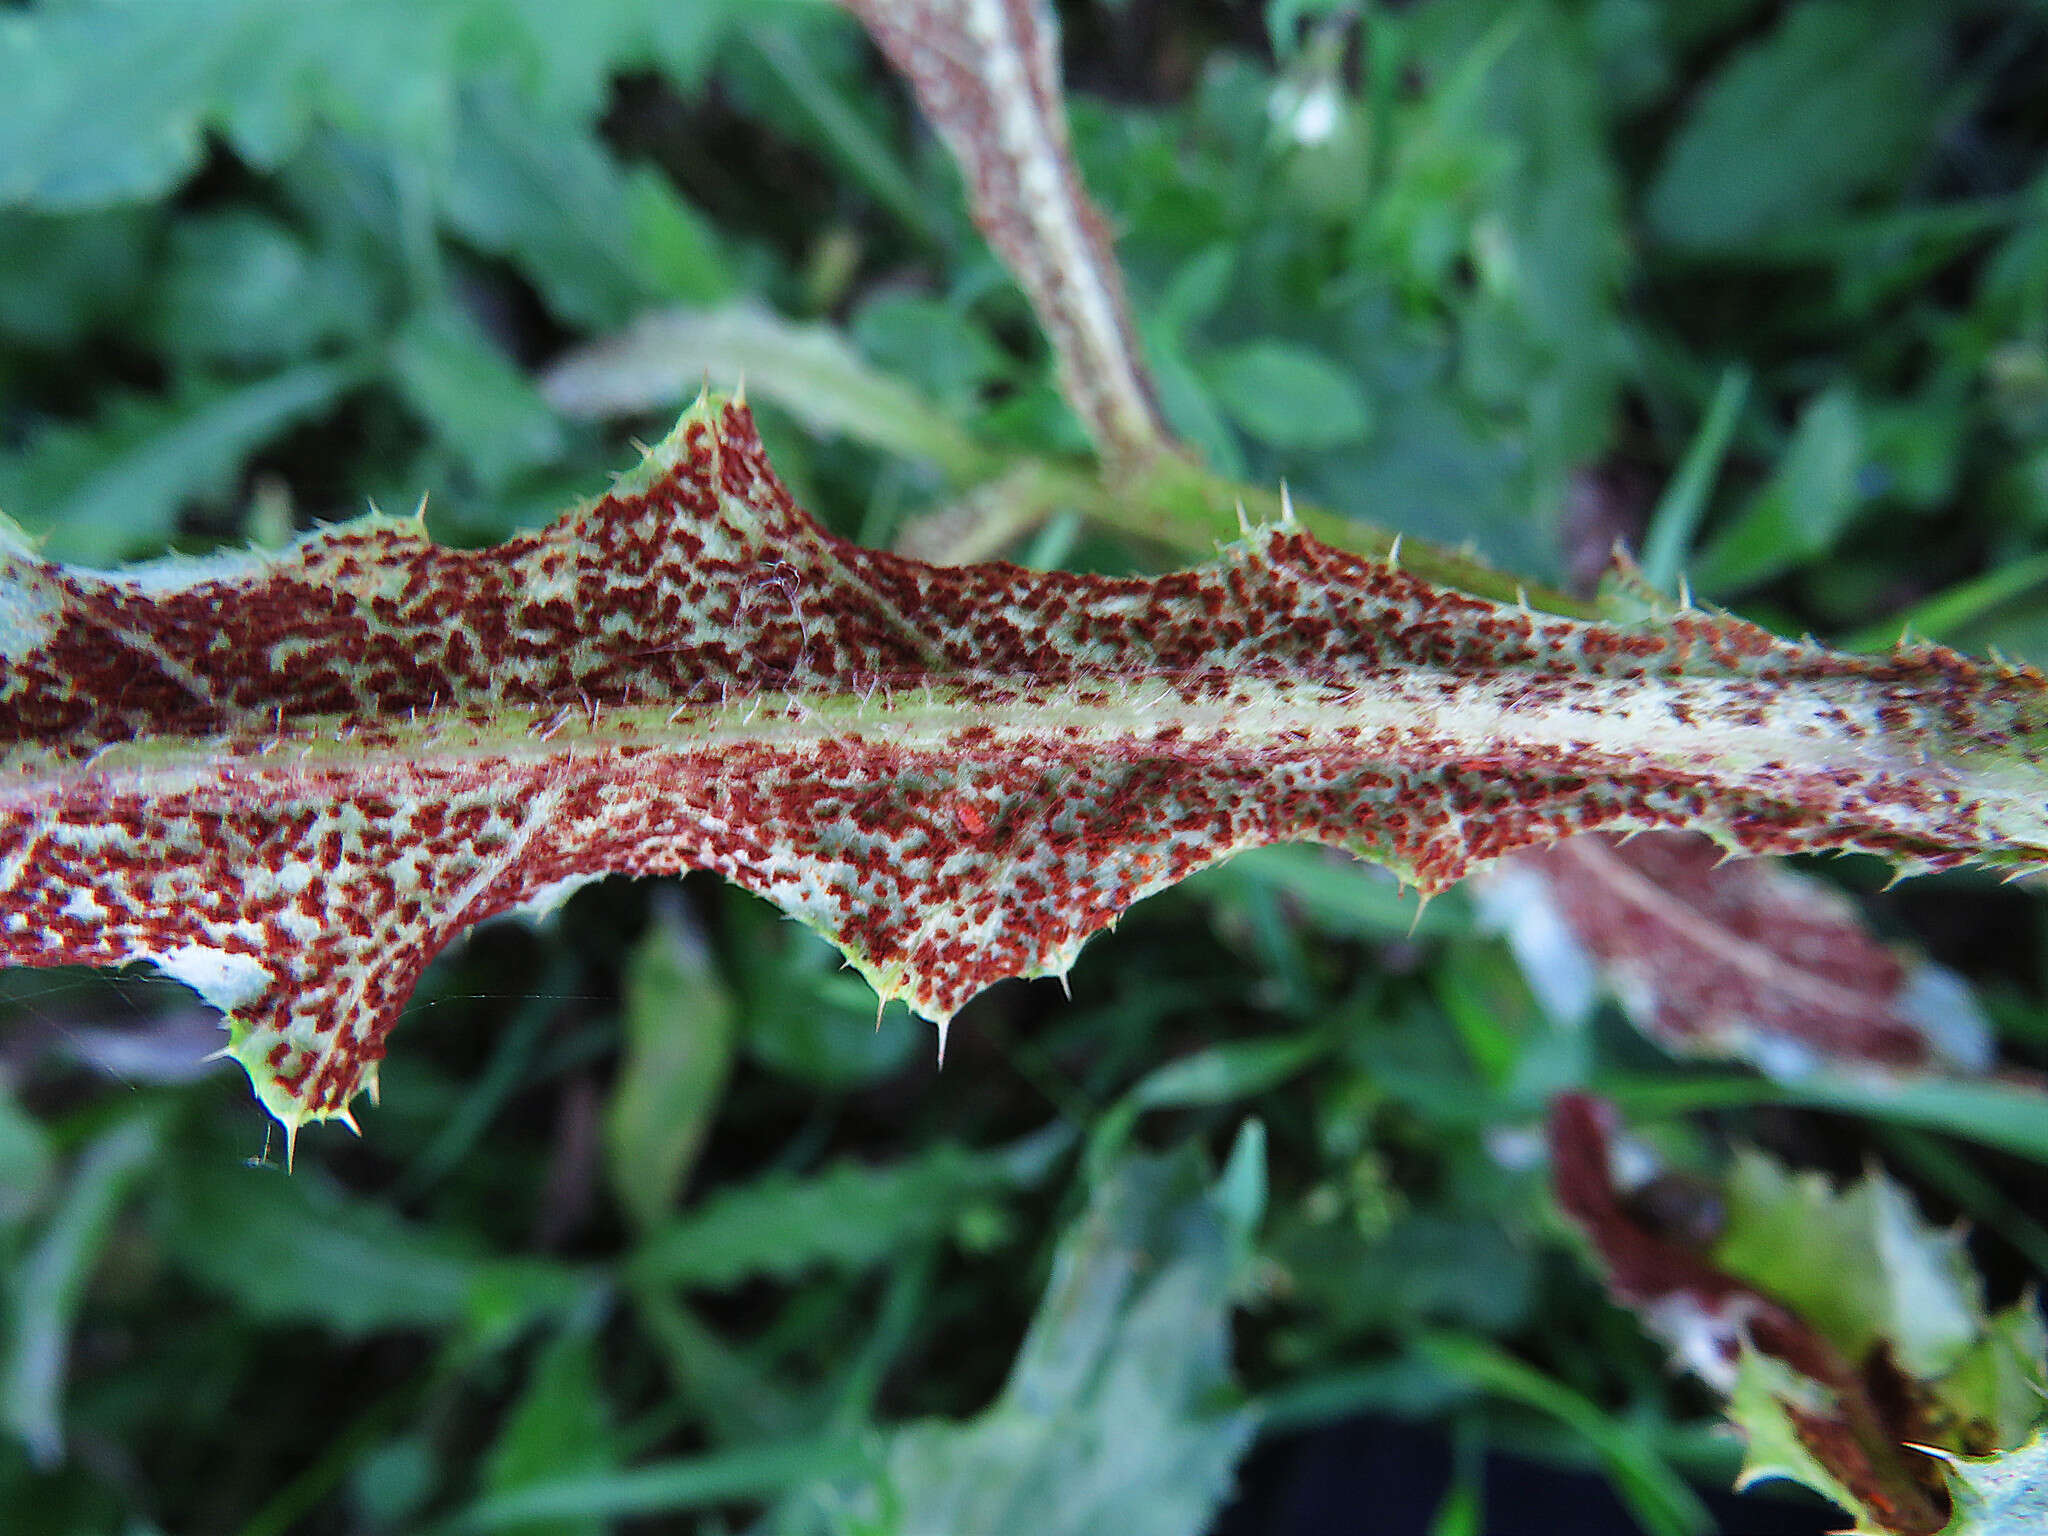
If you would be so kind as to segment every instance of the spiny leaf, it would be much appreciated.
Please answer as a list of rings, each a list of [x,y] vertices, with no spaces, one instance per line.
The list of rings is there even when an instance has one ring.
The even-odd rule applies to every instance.
[[[1570,1094],[1554,1104],[1550,1125],[1552,1168],[1559,1203],[1593,1244],[1615,1297],[1635,1309],[1680,1361],[1728,1397],[1727,1414],[1748,1443],[1741,1483],[1790,1477],[1855,1513],[1858,1531],[1934,1536],[1947,1518],[1941,1478],[1925,1454],[1970,1455],[2015,1444],[2040,1425],[2048,1370],[2048,1341],[2031,1296],[2001,1314],[1985,1315],[1980,1285],[1963,1258],[1958,1235],[1929,1228],[1897,1187],[1875,1172],[1843,1194],[1816,1176],[1790,1176],[1754,1153],[1740,1160],[1726,1193],[1727,1230],[1712,1251],[1655,1221],[1648,1180],[1623,1187],[1615,1172],[1613,1115],[1598,1101]]]
[[[288,551],[91,574],[0,551],[0,959],[27,964],[153,962],[226,1013],[231,1049],[281,1121],[348,1115],[421,968],[463,928],[606,874],[716,869],[826,935],[879,993],[941,1023],[993,980],[1065,973],[1083,941],[1135,900],[1241,848],[1279,841],[1327,841],[1380,861],[1429,892],[1511,851],[1597,828],[1697,827],[1748,853],[1852,847],[1921,869],[1977,860],[2024,868],[2048,855],[2040,760],[2048,681],[1925,646],[1874,659],[1838,656],[1709,612],[1654,616],[1630,627],[1552,617],[1447,590],[1282,526],[1254,529],[1216,565],[1148,580],[922,564],[837,540],[795,507],[772,473],[745,408],[707,399],[611,493],[542,531],[481,552],[436,548],[418,523],[378,515],[309,537]]]
[[[1839,1193],[1821,1173],[1792,1173],[1753,1151],[1737,1158],[1727,1184],[1729,1229],[1716,1249],[1717,1263],[1791,1304],[1849,1358],[1860,1359],[1882,1342],[1905,1370],[1929,1379],[1944,1374],[1976,1338],[1984,1314],[1981,1290],[1957,1234],[1930,1231],[1894,1182],[1874,1172]]]
[[[1946,1458],[1956,1512],[1940,1536],[2029,1536],[2048,1527],[2048,1433],[2043,1433],[2013,1451],[1986,1458]]]

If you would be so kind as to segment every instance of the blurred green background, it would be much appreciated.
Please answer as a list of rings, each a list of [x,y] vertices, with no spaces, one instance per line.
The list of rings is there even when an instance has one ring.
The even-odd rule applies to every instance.
[[[1995,1294],[2014,1295],[2048,1256],[2039,1183],[2048,1125],[1989,1150],[1935,1128],[1775,1106],[1782,1093],[1668,1061],[1609,1014],[1582,1031],[1552,1023],[1458,892],[1415,914],[1371,871],[1303,849],[1248,856],[1141,905],[1057,986],[1005,984],[960,1016],[942,1075],[927,1028],[888,1014],[819,941],[715,880],[603,883],[544,926],[493,924],[437,963],[400,1029],[360,1142],[331,1126],[301,1136],[294,1174],[189,993],[137,974],[0,974],[0,1524],[17,1533],[543,1530],[1203,1532],[1219,1517],[1241,1455],[1362,1409],[1439,1426],[1459,1450],[1443,1505],[1385,1530],[1479,1531],[1480,1451],[1490,1447],[1608,1476],[1646,1530],[1703,1529],[1686,1477],[1724,1487],[1736,1463],[1707,1398],[1609,1301],[1545,1195],[1534,1135],[1546,1093],[1591,1083],[1649,1083],[1670,1155],[1708,1164],[1732,1140],[1840,1172],[1885,1159],[1942,1215],[1967,1214]],[[1584,585],[1618,540],[1756,618],[1856,646],[1918,633],[2048,660],[2048,6],[2016,0],[1423,0],[1405,4],[1096,2],[1062,7],[1077,157],[1114,230],[1165,411],[1212,466],[1555,583]],[[610,420],[568,415],[545,370],[652,309],[688,306],[744,331],[767,312],[817,327],[818,356],[751,374],[769,448],[800,500],[841,531],[888,544],[960,488],[941,445],[967,442],[978,465],[1084,451],[1027,306],[967,219],[955,169],[851,18],[808,0],[50,0],[0,7],[0,505],[58,556],[93,563],[256,540],[422,496],[441,540],[487,543],[599,490],[683,403],[679,394]],[[1965,974],[2018,1065],[2048,1062],[2039,901],[1968,875],[1880,890],[1884,872],[1838,864],[1877,922]],[[1065,515],[1018,532],[1013,557],[1102,570],[1157,567],[1165,553]]]

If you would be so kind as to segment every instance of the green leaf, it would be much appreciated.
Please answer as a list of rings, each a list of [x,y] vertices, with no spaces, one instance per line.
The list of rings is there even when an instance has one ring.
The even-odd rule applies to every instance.
[[[221,493],[239,472],[247,456],[290,424],[321,409],[360,378],[360,370],[350,364],[313,362],[244,386],[188,379],[161,397],[116,397],[93,424],[49,427],[21,451],[0,457],[0,506],[46,537],[43,547],[52,556],[102,563],[165,543],[183,506]]]
[[[1432,63],[1449,72],[1440,92],[1447,110],[1430,113],[1429,128],[1407,139],[1410,153],[1443,156],[1453,176],[1471,161],[1479,206],[1454,212],[1426,175],[1413,190],[1421,227],[1447,221],[1475,278],[1469,297],[1454,274],[1443,273],[1429,303],[1450,308],[1458,324],[1456,367],[1469,406],[1516,424],[1538,507],[1563,506],[1570,478],[1614,444],[1621,384],[1635,366],[1636,342],[1624,323],[1623,295],[1632,278],[1631,245],[1613,145],[1614,76],[1598,67],[1588,35],[1599,9],[1545,6],[1442,8],[1433,24],[1464,41],[1461,56]],[[1376,438],[1391,447],[1396,438],[1389,418]]]
[[[1678,1078],[1615,1075],[1602,1077],[1593,1086],[1631,1113],[1670,1113],[1764,1103],[1793,1104],[1924,1128],[2007,1151],[2039,1163],[2048,1163],[2048,1116],[2040,1089],[2006,1083],[1935,1078],[1892,1081],[1815,1073],[1794,1082],[1778,1083],[1760,1078],[1701,1075]]]
[[[1642,579],[1661,593],[1674,591],[1747,396],[1750,382],[1748,372],[1737,365],[1724,369],[1707,412],[1678,469],[1652,512],[1643,545]]]
[[[1578,1393],[1476,1337],[1434,1333],[1420,1340],[1420,1351],[1430,1360],[1498,1395],[1521,1403],[1564,1422],[1599,1453],[1617,1490],[1646,1531],[1659,1536],[1699,1536],[1710,1529],[1711,1516],[1696,1494],[1641,1436]]]
[[[855,978],[845,973],[840,956],[813,934],[782,921],[762,904],[728,896],[721,903],[726,973],[741,983],[743,1037],[750,1056],[774,1071],[820,1088],[841,1089],[872,1083],[902,1069],[920,1045],[920,1030],[908,1015],[877,1005]]]
[[[922,1422],[894,1431],[877,1476],[835,1491],[828,1503],[863,1529],[898,1536],[969,1532],[1030,1532],[1037,1536],[1200,1536],[1231,1490],[1233,1466],[1249,1444],[1256,1423],[1249,1410],[1231,1407],[1229,1307],[1238,1250],[1236,1229],[1191,1156],[1128,1163],[1103,1184],[1055,1257],[1053,1274],[1003,1392],[987,1413],[965,1423]]]
[[[279,220],[243,207],[221,213],[183,217],[173,223],[149,327],[152,338],[170,356],[196,361],[241,364],[295,360],[329,343],[363,339],[378,322],[384,286],[367,263],[309,243]]]
[[[1727,1229],[1714,1257],[1722,1268],[1786,1303],[1854,1362],[1882,1339],[1902,1368],[1924,1379],[1938,1376],[1951,1369],[1978,1335],[1982,1318],[1982,1293],[1957,1232],[1932,1230],[1913,1210],[1904,1191],[1876,1170],[1840,1193],[1819,1172],[1789,1172],[1762,1155],[1747,1151],[1737,1158],[1726,1188]]]
[[[635,1320],[660,1353],[668,1377],[714,1443],[740,1444],[789,1438],[817,1426],[822,1411],[812,1391],[791,1388],[777,1370],[778,1361],[763,1351],[737,1343],[704,1321],[692,1307],[660,1281],[636,1286],[632,1300]]]
[[[8,210],[0,216],[0,333],[24,347],[55,348],[76,345],[91,329],[128,323],[136,309],[153,253],[155,231],[149,216],[133,209],[57,217]]]
[[[1972,633],[1999,608],[2048,584],[2048,552],[1996,567],[1912,605],[1911,609],[1860,630],[1842,640],[1844,650],[1881,650],[1905,634],[1953,643]]]
[[[1864,501],[1859,481],[1864,451],[1862,415],[1852,391],[1838,384],[1808,405],[1774,475],[1701,557],[1692,575],[1697,587],[1721,593],[1750,586],[1797,567],[1828,550]]]
[[[1264,1122],[1254,1117],[1243,1122],[1214,1190],[1217,1207],[1222,1212],[1231,1231],[1247,1244],[1256,1236],[1265,1216],[1269,1194],[1267,1136]]]
[[[468,1328],[488,1341],[508,1338],[538,1315],[566,1308],[585,1294],[587,1282],[568,1267],[535,1260],[494,1258],[478,1253],[448,1230],[407,1223],[389,1209],[345,1194],[311,1168],[289,1176],[272,1166],[225,1166],[203,1162],[179,1171],[163,1234],[172,1257],[192,1278],[231,1298],[251,1317],[271,1322],[312,1322],[342,1336],[358,1336],[390,1328]]]
[[[1308,1213],[1297,1207],[1278,1214],[1268,1249],[1293,1280],[1295,1299],[1347,1334],[1410,1334],[1423,1325],[1460,1325],[1493,1332],[1508,1332],[1527,1322],[1539,1291],[1535,1257],[1524,1240],[1491,1212],[1466,1212],[1446,1204],[1383,1215],[1387,1198],[1366,1163],[1355,1176],[1364,1204],[1350,1211]]]
[[[496,83],[465,92],[442,206],[451,228],[472,247],[511,260],[534,283],[557,316],[579,327],[604,328],[620,325],[644,306],[662,302],[712,303],[727,296],[731,286],[712,236],[664,179],[626,170],[593,134],[576,121],[539,115],[508,86]]]
[[[443,160],[455,114],[451,82],[485,70],[515,83],[537,117],[580,121],[599,110],[613,68],[659,58],[694,73],[725,19],[728,6],[639,0],[566,7],[540,0],[85,0],[8,16],[0,32],[0,77],[10,81],[8,110],[0,115],[0,202],[71,210],[162,193],[199,164],[210,132],[258,169],[275,167],[322,121],[350,130],[417,163]],[[694,9],[706,14],[678,22],[661,13]]]
[[[927,243],[943,247],[952,239],[947,219],[904,164],[889,135],[881,130],[869,81],[856,70],[862,47],[849,23],[824,8],[815,22],[795,8],[780,16],[758,6],[758,20],[743,32],[749,46],[737,54],[734,84],[754,113],[834,162],[852,182]]]
[[[720,1101],[733,1060],[737,1010],[698,934],[675,903],[657,903],[652,924],[628,957],[624,978],[622,1061],[608,1108],[605,1130],[612,1186],[623,1208],[641,1229],[653,1228],[667,1214],[680,1193]]]
[[[923,295],[885,292],[863,305],[851,321],[851,336],[878,368],[902,378],[937,400],[971,404],[981,390],[1009,370],[1010,364],[991,337],[951,305]]]
[[[904,1249],[946,1234],[974,1205],[1038,1183],[1064,1143],[1064,1136],[1040,1136],[998,1153],[974,1153],[943,1143],[897,1165],[875,1168],[844,1161],[811,1178],[773,1172],[714,1196],[697,1209],[669,1221],[650,1236],[631,1264],[637,1280],[718,1288],[756,1276],[793,1278],[817,1266],[856,1270],[879,1263]]]
[[[1231,244],[1218,242],[1196,253],[1179,266],[1144,319],[1144,323],[1178,342],[1211,317],[1224,303],[1235,273],[1238,252]]]
[[[486,1498],[502,1498],[534,1485],[580,1477],[600,1476],[616,1468],[617,1443],[599,1378],[595,1340],[588,1330],[571,1328],[551,1339],[536,1359],[525,1390],[507,1417],[484,1463],[483,1490]],[[609,1528],[600,1516],[590,1515],[537,1522],[524,1528],[538,1536],[601,1536]]]
[[[1222,1105],[1258,1095],[1298,1074],[1330,1048],[1330,1038],[1319,1031],[1284,1037],[1232,1042],[1204,1048],[1158,1067],[1141,1079],[1099,1120],[1090,1137],[1084,1163],[1097,1175],[1121,1152],[1141,1114],[1151,1109]]]
[[[1694,252],[1721,254],[1766,251],[1774,234],[1812,221],[1896,180],[1923,150],[1932,126],[1944,48],[1936,10],[1859,0],[1808,0],[1789,9],[1775,31],[1736,54],[1705,88],[1672,142],[1648,194],[1647,209],[1651,230],[1670,244]]]
[[[541,394],[467,316],[452,307],[443,306],[417,312],[397,331],[391,354],[392,375],[402,395],[487,488],[499,487],[520,473],[559,458],[564,445],[560,422]]]
[[[1284,899],[1288,911],[1332,935],[1377,940],[1450,937],[1470,931],[1474,919],[1463,890],[1453,889],[1424,902],[1401,890],[1384,872],[1356,859],[1340,856],[1321,848],[1274,846],[1242,851],[1223,864],[1190,877],[1184,890],[1209,899],[1226,899],[1247,892],[1270,892]]]
[[[452,1522],[451,1530],[461,1533],[530,1528],[537,1522],[555,1520],[592,1520],[662,1513],[764,1497],[838,1476],[871,1460],[873,1451],[864,1437],[839,1432],[812,1440],[772,1442],[699,1457],[637,1467],[618,1472],[538,1483],[482,1501]]]
[[[85,1289],[127,1196],[149,1169],[158,1147],[159,1129],[153,1118],[137,1117],[119,1122],[89,1145],[74,1166],[40,1236],[9,1280],[11,1311],[0,1374],[0,1419],[24,1442],[34,1460],[46,1466],[61,1457],[63,1381],[72,1328],[84,1298]]]
[[[679,192],[672,180],[650,166],[636,165],[626,169],[622,200],[629,261],[642,280],[659,298],[702,305],[728,302],[734,295],[735,285],[715,227]]]
[[[9,1085],[0,1080],[0,1236],[4,1236],[9,1228],[28,1217],[40,1204],[47,1193],[54,1167],[54,1157],[49,1136],[39,1121],[25,1110]]]
[[[1238,479],[1246,473],[1242,453],[1208,382],[1204,381],[1188,359],[1180,339],[1163,325],[1147,322],[1141,330],[1146,358],[1163,417],[1176,435],[1199,453],[1203,461],[1219,474]]]
[[[1281,342],[1261,341],[1212,356],[1204,369],[1226,414],[1250,435],[1272,447],[1283,449],[1323,449],[1359,442],[1372,430],[1372,412],[1354,377],[1312,352]]]
[[[743,382],[749,393],[772,401],[820,437],[840,434],[884,452],[932,462],[951,479],[963,483],[979,479],[994,468],[956,422],[924,394],[870,366],[835,327],[792,322],[749,303],[708,310],[673,309],[642,316],[621,333],[571,353],[549,368],[542,387],[560,410],[577,417],[619,415],[669,408],[694,396],[706,383],[727,388]]]

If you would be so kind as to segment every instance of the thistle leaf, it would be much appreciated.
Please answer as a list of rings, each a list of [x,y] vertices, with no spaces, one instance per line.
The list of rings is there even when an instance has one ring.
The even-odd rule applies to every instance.
[[[1740,1158],[1725,1192],[1727,1229],[1711,1252],[1653,1221],[1645,1182],[1625,1189],[1615,1175],[1613,1115],[1598,1101],[1570,1094],[1553,1105],[1549,1132],[1556,1197],[1598,1253],[1610,1290],[1671,1348],[1676,1359],[1727,1396],[1726,1414],[1747,1442],[1740,1487],[1771,1477],[1798,1481],[1853,1513],[1858,1532],[1924,1536],[2031,1529],[2026,1525],[1971,1524],[1970,1457],[2020,1443],[2043,1422],[2048,1340],[2032,1297],[1990,1316],[1957,1234],[1928,1228],[1903,1191],[1876,1171],[1842,1193],[1816,1175],[1791,1175],[1755,1153]],[[2034,1476],[2016,1464],[2008,1488]],[[1937,1462],[1950,1465],[1948,1490]]]
[[[1348,847],[1431,892],[1504,854],[1587,830],[1694,827],[1748,853],[1860,848],[1911,868],[2040,864],[2048,847],[2040,758],[2048,681],[1926,645],[1875,658],[1839,656],[1703,611],[1614,625],[1548,616],[1437,587],[1392,565],[1329,549],[1289,524],[1256,528],[1212,566],[1147,580],[924,564],[831,537],[778,484],[744,408],[707,398],[608,495],[538,532],[482,552],[436,548],[417,521],[378,515],[310,536],[288,550],[90,573],[0,551],[0,960],[24,964],[153,962],[226,1013],[231,1050],[284,1125],[347,1114],[424,964],[463,929],[606,874],[715,869],[827,936],[877,991],[940,1023],[996,979],[1064,974],[1084,940],[1138,898],[1246,846],[1308,840]]]
[[[1861,1359],[1882,1342],[1903,1369],[1930,1380],[1949,1371],[1976,1340],[1984,1319],[1981,1287],[1962,1248],[1960,1233],[1930,1230],[1895,1183],[1874,1171],[1840,1192],[1816,1171],[1793,1173],[1757,1153],[1738,1155],[1727,1186],[1729,1228],[1716,1250],[1716,1262],[1793,1306],[1850,1359]]]
[[[2012,1451],[1981,1459],[1946,1457],[1956,1513],[1940,1536],[2030,1536],[2048,1526],[2048,1432]]]
[[[1654,832],[1624,840],[1599,836],[1573,839],[1508,860],[1481,885],[1485,911],[1506,933],[1533,987],[1552,1016],[1572,1023],[1584,1018],[1601,989],[1612,993],[1635,1026],[1675,1055],[1743,1057],[1779,1080],[1797,1080],[1821,1066],[1884,1070],[1982,1072],[1992,1053],[1988,1027],[1966,985],[1950,971],[1878,941],[1846,896],[1773,860],[1732,860],[1705,836]]]

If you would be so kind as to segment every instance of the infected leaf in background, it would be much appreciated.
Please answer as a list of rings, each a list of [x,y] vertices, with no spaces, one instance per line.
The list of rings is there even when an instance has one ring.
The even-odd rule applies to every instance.
[[[1622,840],[1603,836],[1576,838],[1505,861],[1482,884],[1484,908],[1507,935],[1545,1009],[1561,1021],[1583,1020],[1600,990],[1613,993],[1634,1025],[1675,1055],[1743,1057],[1779,1079],[1794,1079],[1824,1066],[1982,1072],[1992,1057],[1988,1029],[1965,984],[1948,971],[1877,941],[1847,896],[1772,861],[1727,859],[1722,849],[1703,836],[1650,833]]]
[[[829,536],[787,498],[743,408],[707,399],[610,494],[539,532],[482,552],[437,548],[414,521],[371,515],[282,552],[160,563],[113,575],[68,571],[16,547],[1,563],[0,959],[21,964],[153,962],[226,1013],[231,1050],[284,1125],[348,1114],[425,963],[467,926],[515,908],[544,908],[600,874],[716,869],[825,935],[879,992],[940,1023],[996,979],[1064,974],[1084,941],[1135,900],[1245,846],[1315,840],[1352,848],[1430,892],[1507,853],[1597,828],[1696,827],[1750,853],[1859,848],[1912,868],[2039,864],[2048,848],[2038,746],[2048,681],[1923,645],[1873,659],[1836,655],[1710,612],[1654,615],[1631,627],[1552,617],[1447,590],[1282,526],[1257,528],[1213,566],[1147,580],[921,564]]]
[[[1682,1364],[1728,1398],[1727,1413],[1748,1444],[1741,1484],[1773,1476],[1800,1481],[1859,1517],[1858,1530],[1931,1536],[1947,1527],[1949,1500],[1935,1455],[1977,1455],[2016,1444],[2041,1424],[2048,1376],[2048,1341],[2031,1296],[2000,1313],[1986,1315],[1980,1286],[1962,1258],[1958,1235],[1929,1228],[1897,1187],[1875,1170],[1844,1193],[1814,1175],[1787,1175],[1754,1153],[1740,1161],[1726,1193],[1728,1227],[1710,1251],[1651,1219],[1644,1174],[1622,1175],[1612,1110],[1583,1095],[1564,1095],[1554,1104],[1548,1133],[1558,1203],[1591,1241],[1614,1297],[1635,1310]]]
[[[1103,220],[1090,200],[1072,159],[1058,67],[1057,26],[1048,6],[1028,0],[845,0],[916,92],[918,104],[961,166],[976,224],[1028,296],[1057,356],[1061,391],[1111,465],[1141,464],[1172,444],[1141,363],[1122,279]]]

